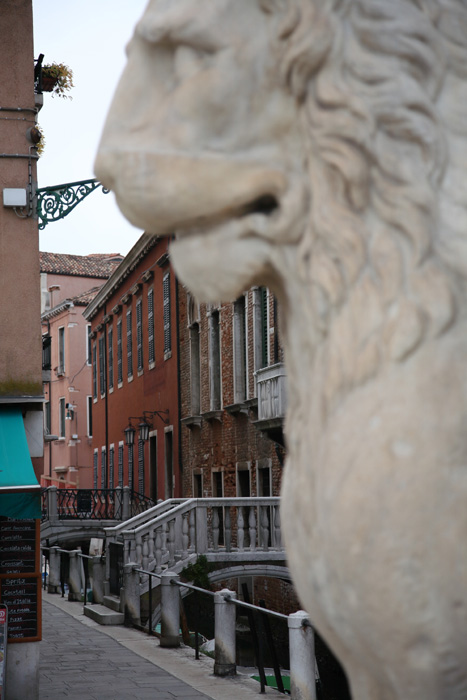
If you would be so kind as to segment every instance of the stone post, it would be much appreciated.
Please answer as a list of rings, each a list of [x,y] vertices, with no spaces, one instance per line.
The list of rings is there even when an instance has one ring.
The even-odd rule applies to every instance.
[[[60,552],[58,546],[52,546],[49,551],[49,565],[48,588],[49,593],[60,593]]]
[[[314,633],[311,626],[302,623],[309,620],[308,615],[305,611],[300,610],[288,616],[289,640],[290,666],[290,676],[291,694],[292,700],[316,700],[315,656],[314,647]]]
[[[140,575],[132,569],[137,565],[133,562],[123,566],[123,587],[121,590],[121,598],[123,601],[123,607],[126,624],[137,625],[138,627],[141,623],[140,604]]]
[[[122,513],[122,521],[128,520],[130,516],[130,490],[129,486],[124,486],[123,489]]]
[[[179,581],[179,576],[169,571],[165,571],[161,576],[161,632],[160,647],[178,647],[180,644],[180,596],[179,587],[171,582],[172,580]]]
[[[207,551],[208,540],[207,519],[207,508],[198,506],[196,508],[196,552],[201,555]]]
[[[96,603],[102,604],[104,599],[105,566],[105,562],[101,556],[94,556],[91,561],[91,570],[90,575],[92,582],[92,592],[93,602]]]
[[[69,551],[69,579],[68,584],[69,588],[68,597],[69,601],[81,601],[81,561],[78,555],[78,550]]]
[[[227,601],[225,597],[226,596],[236,599],[236,592],[224,589],[214,595],[215,625],[215,655],[214,674],[220,676],[228,676],[236,674],[236,646],[235,641],[236,611],[235,604]]]
[[[47,499],[48,501],[48,520],[55,523],[58,519],[57,492],[57,486],[50,486],[48,489]]]

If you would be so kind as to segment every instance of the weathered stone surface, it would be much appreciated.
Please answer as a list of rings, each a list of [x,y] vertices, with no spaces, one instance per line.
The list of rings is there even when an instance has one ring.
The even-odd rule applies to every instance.
[[[113,102],[96,162],[97,177],[115,192],[123,212],[134,223],[153,233],[178,234],[171,254],[179,274],[200,300],[233,299],[253,283],[269,285],[281,302],[289,391],[287,430],[289,458],[285,477],[283,523],[290,565],[302,601],[315,624],[344,663],[356,700],[435,700],[467,697],[467,558],[467,443],[466,302],[467,158],[467,9],[463,0],[344,0],[340,3],[305,0],[176,0],[150,2],[130,44],[128,64]]]

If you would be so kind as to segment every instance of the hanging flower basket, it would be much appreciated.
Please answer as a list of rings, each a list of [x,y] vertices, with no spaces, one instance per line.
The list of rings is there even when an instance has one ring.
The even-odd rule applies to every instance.
[[[43,75],[42,78],[42,91],[45,92],[52,92],[57,84],[58,80],[58,78]]]

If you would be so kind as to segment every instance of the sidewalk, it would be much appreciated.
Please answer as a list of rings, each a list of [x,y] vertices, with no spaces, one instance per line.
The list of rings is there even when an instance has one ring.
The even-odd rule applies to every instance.
[[[158,639],[133,629],[121,626],[111,627],[101,626],[83,615],[83,603],[70,602],[58,596],[43,592],[43,639],[41,647],[39,700],[175,700],[259,700],[260,684],[244,676],[224,679],[213,676],[213,660],[203,656],[199,662],[194,659],[194,650],[183,647],[177,650],[160,648]],[[268,688],[268,694],[277,692]]]

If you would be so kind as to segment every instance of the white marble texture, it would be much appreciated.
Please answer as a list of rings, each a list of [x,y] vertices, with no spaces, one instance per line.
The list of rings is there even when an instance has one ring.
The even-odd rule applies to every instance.
[[[288,378],[288,460],[283,487],[283,526],[291,569],[302,603],[347,670],[355,700],[453,700],[467,697],[467,331],[466,324],[467,210],[467,6],[461,0],[151,0],[128,48],[128,63],[109,113],[96,162],[96,176],[115,193],[123,213],[150,233],[177,234],[171,256],[181,278],[201,301],[232,300],[252,284],[267,284],[280,299]]]

